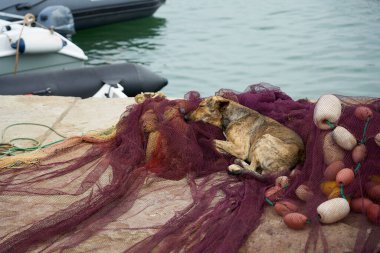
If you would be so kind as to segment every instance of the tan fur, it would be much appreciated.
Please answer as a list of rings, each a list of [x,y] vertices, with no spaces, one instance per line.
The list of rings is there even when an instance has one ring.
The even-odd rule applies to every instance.
[[[219,127],[223,129],[226,137],[226,141],[220,140],[215,140],[215,147],[219,152],[231,154],[236,157],[235,164],[230,166],[229,169],[233,173],[250,172],[257,176],[280,172],[291,169],[299,162],[303,155],[304,147],[302,140],[295,132],[276,121],[257,112],[232,101],[219,96],[215,96],[204,99],[200,104],[198,108],[189,115],[190,120],[196,121],[201,120]]]

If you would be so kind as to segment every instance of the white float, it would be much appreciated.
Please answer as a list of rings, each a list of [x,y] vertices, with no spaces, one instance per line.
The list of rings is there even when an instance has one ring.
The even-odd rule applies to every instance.
[[[17,48],[17,44],[19,44],[19,52],[25,54],[31,54],[48,53],[57,52],[62,49],[65,45],[65,41],[61,39],[61,37],[56,33],[54,33],[46,29],[34,28],[36,29],[25,29],[21,34],[21,39],[12,39],[11,47],[16,50]]]
[[[343,219],[344,218],[348,215],[350,211],[350,207],[348,202],[346,199],[342,198],[335,198],[326,201],[319,205],[317,209],[317,212],[320,218],[320,222],[327,224],[335,223],[336,222]]]
[[[332,123],[337,123],[341,115],[341,113],[342,109],[340,100],[335,96],[333,95],[325,95],[320,97],[315,106],[313,119],[316,126],[321,129],[326,130],[332,128],[327,124],[327,120],[328,121]]]
[[[339,126],[337,126],[334,130],[332,134],[332,137],[335,142],[336,143],[342,148],[348,151],[352,150],[357,144],[357,140],[356,139],[346,128]]]

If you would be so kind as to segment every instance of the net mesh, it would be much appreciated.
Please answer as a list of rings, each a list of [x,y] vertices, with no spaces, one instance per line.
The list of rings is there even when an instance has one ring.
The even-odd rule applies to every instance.
[[[2,219],[0,238],[0,252],[60,252],[65,251],[82,252],[107,250],[113,252],[234,252],[243,251],[255,230],[263,221],[264,207],[287,199],[299,206],[298,212],[307,216],[308,235],[302,247],[304,251],[326,252],[334,247],[322,227],[316,208],[329,198],[321,184],[327,181],[324,175],[327,165],[338,158],[349,168],[355,169],[356,174],[352,183],[339,189],[335,197],[345,197],[349,200],[361,197],[369,198],[372,203],[369,219],[355,219],[356,237],[347,239],[353,241],[351,250],[357,252],[376,252],[379,248],[379,238],[380,211],[376,211],[380,200],[380,193],[376,191],[380,184],[380,148],[375,141],[375,137],[380,131],[380,99],[339,97],[343,105],[342,115],[336,125],[346,127],[367,149],[367,157],[359,164],[354,162],[350,151],[343,151],[329,142],[332,129],[320,130],[313,122],[315,104],[305,100],[294,101],[278,88],[267,84],[251,85],[242,93],[230,90],[221,90],[216,94],[240,103],[280,122],[300,135],[305,145],[306,153],[304,161],[291,172],[289,184],[273,195],[266,195],[267,190],[275,186],[275,177],[260,181],[248,174],[228,175],[226,169],[234,161],[234,157],[217,153],[212,140],[225,138],[221,129],[202,122],[185,122],[184,115],[197,107],[201,100],[199,93],[190,91],[182,100],[169,100],[159,97],[146,100],[142,103],[128,107],[113,131],[109,131],[106,138],[95,135],[72,143],[72,139],[51,147],[43,156],[30,152],[27,158],[19,157],[1,159],[0,182],[0,212]],[[355,110],[360,105],[365,105],[374,114],[365,122],[354,116]],[[305,185],[312,196],[305,201],[300,200],[296,190]]]

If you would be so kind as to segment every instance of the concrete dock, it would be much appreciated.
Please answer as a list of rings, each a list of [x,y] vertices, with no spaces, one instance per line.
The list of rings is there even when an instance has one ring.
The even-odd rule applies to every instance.
[[[8,96],[0,96],[0,132],[11,124],[22,123],[34,123],[48,125],[63,135],[68,136],[80,135],[91,130],[108,128],[115,124],[127,106],[134,103],[134,98],[120,99],[106,99],[94,98],[84,99],[69,97]],[[141,201],[137,201],[131,211],[119,218],[100,233],[86,240],[78,246],[64,252],[104,252],[105,248],[109,252],[119,252],[149,235],[155,232],[151,229],[129,230],[119,229],[123,227],[134,227],[142,222],[157,225],[165,223],[173,214],[186,206],[191,200],[189,191],[185,180],[177,181],[167,181],[163,180],[148,185],[144,191],[151,187],[158,187],[169,184],[172,188],[164,187],[153,194],[141,194]],[[268,206],[265,209],[260,226],[252,233],[240,252],[272,253],[277,252],[303,252],[311,228],[297,231],[287,228],[281,217],[276,214],[273,208]],[[347,218],[336,224],[322,226],[321,229],[325,235],[330,247],[330,252],[352,252],[360,225],[363,221],[368,227],[367,233],[374,228],[363,215],[350,214]],[[11,139],[21,137],[35,138],[42,143],[48,143],[62,138],[47,129],[39,126],[22,125],[9,128],[5,133],[3,143]],[[7,197],[8,204],[3,202],[0,215],[7,217],[20,218],[29,213],[18,214],[13,212],[11,207],[7,209],[6,205],[25,205],[25,210],[30,210],[28,204],[22,202],[16,203],[11,201]],[[6,231],[4,223],[0,223],[0,238],[4,235],[1,231]],[[321,240],[316,252],[322,252]],[[160,203],[155,205],[147,206],[143,203]],[[45,203],[41,200],[41,206]]]

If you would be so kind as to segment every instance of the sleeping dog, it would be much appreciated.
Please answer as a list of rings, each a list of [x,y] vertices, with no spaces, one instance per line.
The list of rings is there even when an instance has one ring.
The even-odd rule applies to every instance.
[[[189,119],[195,121],[202,121],[214,125],[223,129],[227,141],[219,140],[214,140],[216,149],[222,153],[227,153],[237,158],[234,164],[230,165],[228,169],[232,174],[248,173],[254,175],[255,177],[262,178],[266,175],[274,173],[280,173],[288,171],[292,168],[303,158],[304,150],[304,146],[302,140],[295,132],[276,121],[240,104],[219,96],[213,96],[203,100],[195,110],[189,114]]]

